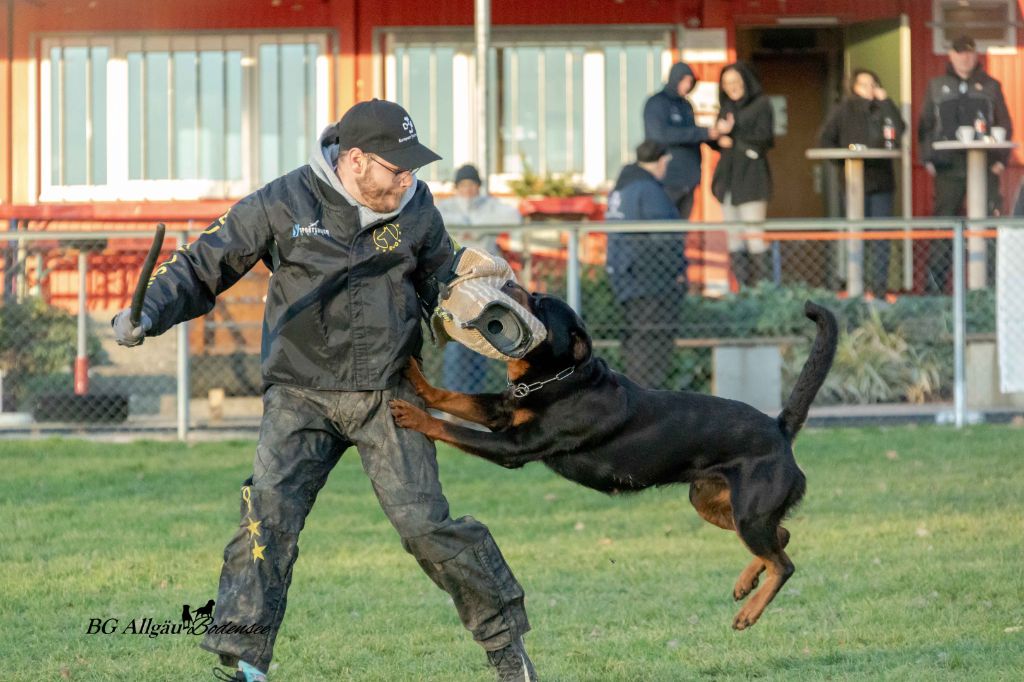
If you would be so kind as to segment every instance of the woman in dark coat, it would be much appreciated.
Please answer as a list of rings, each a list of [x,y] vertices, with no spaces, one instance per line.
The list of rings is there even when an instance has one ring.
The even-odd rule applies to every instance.
[[[849,95],[833,110],[823,127],[821,137],[821,147],[847,148],[853,145],[862,145],[869,148],[899,148],[905,125],[897,105],[887,96],[876,74],[866,69],[855,69],[852,75]],[[893,161],[884,159],[868,160],[864,164],[865,217],[892,217],[895,185]],[[883,297],[888,289],[890,245],[889,240],[867,240],[868,267],[867,290],[875,296]]]
[[[725,222],[759,223],[765,220],[768,200],[771,194],[771,175],[765,153],[774,145],[773,112],[769,99],[764,95],[760,84],[747,65],[738,62],[727,66],[721,72],[719,97],[720,109],[716,125],[721,135],[717,142],[721,156],[712,181],[712,192],[722,206]],[[746,238],[730,232],[727,238],[731,265],[739,286],[746,286],[769,277],[769,255],[764,239]]]

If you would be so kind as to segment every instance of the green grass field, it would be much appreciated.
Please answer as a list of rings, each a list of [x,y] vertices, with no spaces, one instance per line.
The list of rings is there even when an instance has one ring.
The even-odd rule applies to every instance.
[[[611,499],[558,478],[539,464],[511,472],[450,450],[440,452],[443,483],[454,515],[472,514],[488,524],[524,588],[533,629],[526,642],[543,680],[599,681],[730,679],[826,680],[1021,680],[1024,671],[1024,429],[988,426],[965,429],[920,428],[808,431],[797,442],[797,457],[808,476],[808,495],[787,525],[794,535],[788,550],[798,570],[756,626],[745,632],[732,632],[732,583],[750,557],[735,536],[698,520],[682,486]],[[87,635],[90,618],[179,620],[182,603],[198,606],[215,597],[223,547],[237,524],[238,486],[250,471],[253,442],[221,442],[186,447],[170,443],[106,444],[57,439],[27,442],[0,441],[0,587],[0,680],[208,680],[214,660],[191,636]],[[334,472],[304,530],[286,617],[278,642],[272,680],[491,680],[484,656],[458,622],[452,605],[401,549],[352,450]]]

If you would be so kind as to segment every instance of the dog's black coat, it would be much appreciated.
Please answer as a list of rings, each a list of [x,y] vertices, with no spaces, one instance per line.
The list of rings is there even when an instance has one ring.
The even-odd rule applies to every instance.
[[[576,367],[571,375],[517,399],[509,392],[474,397],[490,414],[486,425],[497,430],[491,433],[453,426],[444,427],[455,445],[510,469],[538,459],[569,480],[609,493],[720,476],[733,484],[744,478],[768,476],[772,470],[790,480],[803,477],[792,458],[790,444],[806,418],[808,408],[830,368],[837,340],[836,320],[829,311],[808,301],[804,311],[818,326],[818,335],[807,363],[782,413],[775,419],[742,402],[695,393],[644,389],[608,367],[603,359],[592,356],[590,339],[580,318],[566,303],[554,297],[533,293],[530,307],[548,330],[548,338],[526,358],[530,366],[515,383],[528,384],[548,379],[570,366]],[[534,416],[517,427],[511,425],[516,410],[530,412]],[[763,498],[769,507],[785,490]]]
[[[397,423],[512,469],[539,460],[564,477],[605,493],[636,491],[657,485],[690,482],[690,501],[702,517],[716,526],[735,531],[755,557],[741,574],[732,593],[738,601],[757,588],[760,573],[767,571],[768,580],[735,616],[733,627],[741,630],[753,624],[795,569],[784,550],[791,534],[779,524],[804,494],[806,481],[793,456],[792,442],[805,420],[810,405],[826,377],[835,354],[838,332],[835,317],[826,309],[807,301],[804,313],[817,324],[817,334],[808,359],[779,417],[773,418],[744,403],[695,393],[644,389],[592,355],[592,344],[581,319],[566,303],[554,297],[522,292],[523,300],[546,327],[547,339],[522,360],[508,364],[516,386],[533,386],[524,396],[512,386],[502,394],[465,395],[430,387],[414,365],[408,375],[427,405],[488,426],[491,433],[444,423],[411,404],[397,400],[390,405]]]

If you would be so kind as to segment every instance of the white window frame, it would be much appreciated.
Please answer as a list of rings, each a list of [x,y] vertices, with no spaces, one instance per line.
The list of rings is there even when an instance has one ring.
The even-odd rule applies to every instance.
[[[1006,15],[1004,39],[995,41],[991,40],[975,39],[977,50],[984,53],[995,54],[1016,54],[1017,34],[1017,0],[971,0],[976,4],[991,6],[1005,5]],[[932,12],[933,22],[931,22],[933,42],[932,46],[934,55],[945,55],[949,49],[949,43],[944,36],[948,25],[945,19],[944,7],[957,5],[956,0],[932,0]],[[971,36],[971,26],[966,26],[963,31]]]
[[[603,186],[613,179],[607,177],[605,145],[604,48],[611,46],[654,43],[663,45],[660,62],[663,72],[670,63],[673,27],[652,24],[646,25],[552,27],[534,26],[496,26],[492,28],[490,48],[531,47],[583,48],[583,131],[569,131],[570,136],[582,134],[584,141],[582,171],[573,178],[591,189]],[[375,56],[383,65],[384,84],[381,94],[388,99],[397,99],[395,46],[426,45],[452,47],[456,52],[453,67],[455,106],[453,113],[454,167],[475,161],[480,131],[468,122],[476,121],[475,102],[475,50],[472,27],[384,27],[377,29],[374,44],[378,52]],[[521,176],[511,173],[490,175],[490,191],[497,193],[509,192],[508,182]],[[488,134],[488,147],[493,154],[497,147],[497,119]],[[452,182],[428,182],[434,191],[452,191]],[[490,89],[492,111],[497,103],[496,87]],[[497,83],[496,74],[492,74],[491,82]],[[636,107],[642,107],[644,102],[637,102]]]
[[[264,44],[316,44],[318,51],[315,66],[315,137],[330,121],[329,71],[331,37],[327,32],[256,32],[221,34],[159,35],[115,34],[96,36],[57,34],[42,37],[39,43],[39,79],[40,125],[38,136],[40,186],[38,196],[40,202],[83,202],[94,201],[227,199],[244,196],[260,185],[258,150],[259,130],[259,85],[256,67],[259,47]],[[176,179],[129,180],[128,101],[129,92],[127,55],[131,52],[184,51],[208,51],[241,51],[242,80],[241,129],[242,178],[237,180]],[[62,185],[53,183],[51,127],[56,104],[52,100],[53,65],[50,56],[51,48],[86,47],[108,47],[107,80],[107,177],[104,185]]]

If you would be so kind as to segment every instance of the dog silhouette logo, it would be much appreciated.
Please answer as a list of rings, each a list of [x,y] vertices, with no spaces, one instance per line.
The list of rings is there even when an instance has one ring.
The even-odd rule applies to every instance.
[[[183,625],[190,625],[193,619],[190,611],[190,607],[188,604],[184,604],[182,608],[182,613],[181,618]]]
[[[201,616],[207,616],[212,618],[215,602],[213,599],[210,599],[205,606],[197,608],[193,611],[193,617],[197,618]]]

